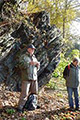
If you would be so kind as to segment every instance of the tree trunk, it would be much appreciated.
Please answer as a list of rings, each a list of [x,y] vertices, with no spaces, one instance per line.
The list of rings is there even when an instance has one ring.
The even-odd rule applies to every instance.
[[[68,3],[67,2],[69,1],[65,0],[65,9],[63,19],[63,38],[65,38],[65,29],[66,19],[66,15],[67,5]]]

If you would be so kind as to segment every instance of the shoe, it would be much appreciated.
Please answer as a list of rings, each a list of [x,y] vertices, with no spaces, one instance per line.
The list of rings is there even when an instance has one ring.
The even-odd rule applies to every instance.
[[[41,108],[40,105],[37,105],[37,109],[40,109]]]
[[[67,110],[72,111],[74,111],[74,109],[75,108],[71,107]]]
[[[23,109],[17,108],[17,110],[19,113],[23,113]]]
[[[75,110],[80,111],[79,107],[77,108],[75,108]]]

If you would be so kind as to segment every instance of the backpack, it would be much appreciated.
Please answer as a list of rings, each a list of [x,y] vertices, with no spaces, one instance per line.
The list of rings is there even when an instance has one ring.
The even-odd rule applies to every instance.
[[[28,110],[35,110],[37,107],[37,95],[33,94],[30,94],[25,104],[24,108]]]
[[[66,66],[63,72],[63,77],[65,80],[68,75],[69,77],[70,68],[70,64]]]

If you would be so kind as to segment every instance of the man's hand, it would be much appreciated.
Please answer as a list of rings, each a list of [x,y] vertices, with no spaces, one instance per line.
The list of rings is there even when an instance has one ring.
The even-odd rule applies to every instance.
[[[38,62],[34,62],[32,61],[31,60],[30,65],[34,65],[38,66]]]
[[[37,68],[40,66],[39,62],[36,63]]]

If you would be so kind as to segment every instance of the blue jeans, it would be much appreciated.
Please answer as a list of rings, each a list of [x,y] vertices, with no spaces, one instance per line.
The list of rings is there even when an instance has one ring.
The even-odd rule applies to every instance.
[[[78,88],[75,88],[67,87],[68,97],[69,104],[70,108],[74,108],[74,106],[72,94],[74,91],[75,104],[76,108],[79,108],[79,101],[78,92]]]

